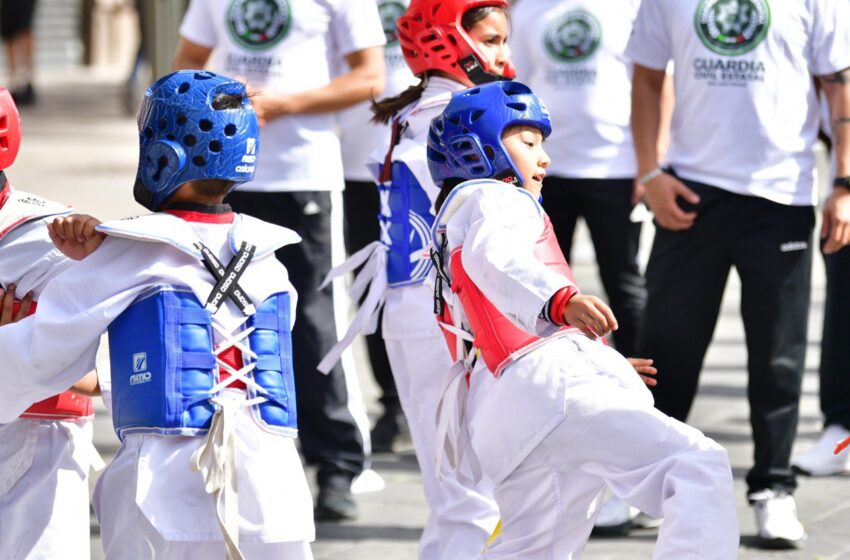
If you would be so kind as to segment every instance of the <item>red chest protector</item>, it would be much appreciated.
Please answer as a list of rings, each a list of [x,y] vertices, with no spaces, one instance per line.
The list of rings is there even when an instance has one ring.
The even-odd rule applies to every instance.
[[[69,391],[67,391],[34,404],[22,414],[20,418],[31,419],[73,421],[84,421],[94,414],[92,399]],[[13,313],[17,313],[21,302],[15,301],[13,308]],[[30,316],[34,313],[37,306],[36,302],[33,302],[30,309]]]
[[[486,297],[467,275],[461,260],[462,247],[458,247],[451,253],[450,268],[452,279],[451,289],[459,298],[474,338],[474,346],[479,349],[490,372],[497,377],[512,362],[552,337],[542,338],[521,329],[499,311]],[[544,214],[544,229],[534,248],[533,255],[550,270],[565,277],[572,286],[576,285],[574,276],[559,246],[549,217]],[[579,332],[572,327],[564,326],[554,336],[561,336],[568,332]]]

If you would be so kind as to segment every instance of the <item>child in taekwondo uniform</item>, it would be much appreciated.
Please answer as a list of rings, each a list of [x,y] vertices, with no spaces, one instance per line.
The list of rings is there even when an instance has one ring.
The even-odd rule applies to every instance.
[[[93,406],[90,397],[97,389],[97,376],[91,372],[75,383],[73,378],[50,394],[21,413],[4,418],[0,427],[0,558],[61,558],[71,560],[86,560],[90,557],[88,473],[91,465],[99,460],[92,443]],[[13,188],[4,171],[14,163],[21,143],[21,126],[16,106],[8,90],[0,87],[0,123],[5,123],[0,133],[0,303],[0,326],[35,312],[37,301],[48,281],[72,264],[55,248],[48,235],[47,222],[56,216],[69,213],[71,208]],[[28,369],[22,368],[11,373],[18,373],[18,380],[28,377]]]
[[[578,558],[587,541],[605,484],[620,498],[654,516],[665,516],[654,554],[654,559],[735,559],[739,538],[731,472],[726,451],[696,430],[658,412],[646,387],[628,361],[596,338],[617,327],[615,318],[599,299],[579,293],[555,239],[550,222],[538,201],[549,160],[541,144],[552,128],[543,102],[519,82],[498,82],[455,93],[442,115],[432,121],[428,144],[429,170],[442,191],[433,232],[434,254],[442,278],[450,287],[439,300],[452,310],[442,318],[449,335],[471,340],[473,349],[447,373],[439,418],[447,455],[454,464],[466,457],[474,470],[493,482],[504,525],[502,534],[484,554],[485,558],[560,559]],[[473,368],[471,362],[478,353],[487,367]]]
[[[296,299],[285,269],[274,257],[274,250],[300,240],[292,231],[232,212],[222,201],[233,186],[251,180],[259,142],[257,120],[243,83],[205,71],[180,71],[159,79],[146,93],[139,112],[140,160],[134,192],[137,201],[156,213],[99,225],[97,230],[107,237],[97,250],[53,280],[42,294],[37,315],[0,328],[0,380],[11,388],[0,395],[0,421],[8,421],[33,402],[64,387],[93,365],[97,343],[104,330],[109,332],[113,422],[123,446],[99,480],[93,497],[107,559],[259,558],[310,559],[314,531],[310,492],[295,448],[296,424],[290,335]]]

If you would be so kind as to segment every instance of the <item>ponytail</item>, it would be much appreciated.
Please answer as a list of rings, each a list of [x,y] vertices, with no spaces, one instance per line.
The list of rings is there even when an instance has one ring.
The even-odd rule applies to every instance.
[[[372,99],[371,108],[373,115],[371,121],[378,124],[387,124],[399,112],[409,105],[419,100],[423,93],[428,81],[426,76],[417,84],[411,86],[401,93],[395,96],[378,101]]]

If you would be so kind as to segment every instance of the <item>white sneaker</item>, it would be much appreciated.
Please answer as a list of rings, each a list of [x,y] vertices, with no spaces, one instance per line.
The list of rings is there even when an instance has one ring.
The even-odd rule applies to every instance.
[[[850,431],[839,425],[831,425],[826,427],[822,435],[813,447],[805,453],[792,459],[791,464],[794,469],[804,474],[812,476],[826,476],[840,474],[850,474],[850,453],[834,454],[835,447],[840,442],[850,436]]]
[[[756,514],[757,535],[761,542],[762,547],[775,549],[800,548],[805,541],[806,537],[805,531],[797,516],[795,499],[785,492],[766,489],[749,495],[749,500]]]
[[[633,521],[638,514],[639,510],[630,506],[625,502],[613,495],[609,495],[603,504],[597,517],[594,525],[593,534],[598,535],[627,535],[633,527]]]

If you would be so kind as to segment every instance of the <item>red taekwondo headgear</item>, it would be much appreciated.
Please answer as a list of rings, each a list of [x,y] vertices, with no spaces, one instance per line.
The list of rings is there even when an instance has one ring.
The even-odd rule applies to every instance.
[[[21,142],[21,126],[19,114],[14,101],[9,91],[5,88],[0,87],[0,170],[5,170],[13,164],[18,154]]]
[[[401,48],[408,65],[415,75],[420,76],[429,70],[440,70],[461,78],[467,78],[475,84],[504,79],[513,79],[515,74],[514,68],[507,64],[502,75],[497,74],[463,28],[461,22],[463,15],[471,9],[489,6],[508,9],[508,0],[412,0],[407,10],[397,21],[397,28]]]

